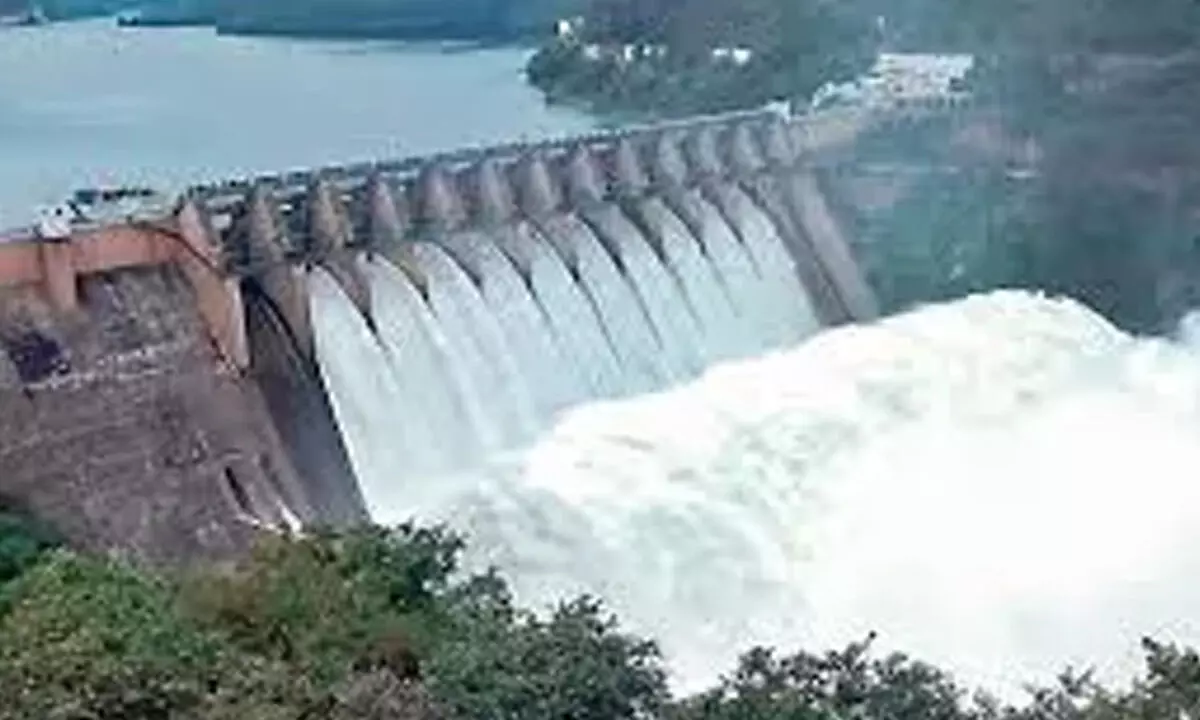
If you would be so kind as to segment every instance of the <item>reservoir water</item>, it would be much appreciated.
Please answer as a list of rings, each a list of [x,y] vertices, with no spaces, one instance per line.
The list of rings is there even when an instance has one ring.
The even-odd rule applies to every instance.
[[[59,201],[74,188],[105,184],[147,184],[173,190],[193,182],[239,174],[397,157],[465,146],[579,132],[592,124],[585,116],[568,110],[548,108],[521,75],[530,51],[519,48],[475,48],[432,44],[352,43],[225,37],[205,29],[125,29],[103,20],[41,27],[0,29],[0,228],[29,222],[35,204]]]

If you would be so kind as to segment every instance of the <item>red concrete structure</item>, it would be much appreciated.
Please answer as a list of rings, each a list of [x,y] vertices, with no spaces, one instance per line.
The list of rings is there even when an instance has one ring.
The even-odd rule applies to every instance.
[[[175,264],[181,269],[194,291],[196,304],[222,357],[238,369],[245,369],[249,362],[242,305],[237,278],[223,272],[217,243],[194,205],[187,202],[174,217],[155,222],[78,228],[65,240],[45,241],[35,237],[0,243],[0,287],[39,287],[59,312],[72,312],[79,308],[79,283],[82,276],[121,270]]]

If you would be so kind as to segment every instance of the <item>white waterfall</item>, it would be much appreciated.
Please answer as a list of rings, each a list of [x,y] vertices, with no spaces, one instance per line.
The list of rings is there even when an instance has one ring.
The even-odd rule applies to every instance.
[[[412,249],[415,264],[428,279],[429,304],[443,329],[455,355],[461,359],[469,374],[467,392],[478,397],[477,405],[486,415],[482,444],[489,451],[498,451],[524,443],[535,435],[537,428],[536,413],[528,382],[494,313],[484,301],[479,288],[456,262],[442,249],[431,243],[416,243]]]
[[[372,507],[387,507],[397,498],[396,481],[412,472],[405,450],[411,440],[402,436],[404,423],[397,411],[405,407],[406,399],[395,381],[387,355],[363,317],[330,273],[318,268],[309,274],[310,310],[320,373],[364,496],[370,499]]]
[[[546,229],[547,239],[575,264],[581,287],[594,306],[623,370],[623,394],[650,392],[668,385],[677,377],[656,336],[627,276],[623,275],[613,258],[589,228],[574,216],[568,216]]]
[[[453,254],[477,274],[482,297],[487,307],[496,318],[505,344],[510,348],[522,376],[530,378],[526,389],[531,393],[539,424],[549,424],[561,410],[587,399],[589,395],[580,383],[575,368],[566,363],[555,335],[551,331],[546,318],[514,265],[490,238],[474,233],[453,236],[446,242]]]
[[[659,391],[697,375],[718,362],[751,356],[817,327],[811,314],[786,318],[787,334],[780,330],[785,309],[804,311],[804,290],[793,272],[786,294],[775,277],[758,271],[751,262],[757,243],[780,244],[771,227],[743,228],[739,237],[709,205],[703,238],[693,238],[686,225],[662,203],[647,200],[642,208],[656,240],[647,239],[615,205],[588,214],[605,241],[577,217],[564,216],[544,222],[540,232],[527,225],[453,235],[437,243],[414,243],[402,249],[404,270],[386,258],[359,258],[359,268],[368,285],[374,331],[329,273],[313,272],[311,298],[319,365],[370,509],[376,516],[405,507],[429,479],[468,471],[499,453],[520,450],[581,403]]]
[[[719,186],[716,190],[727,208],[730,221],[750,255],[767,292],[771,292],[771,305],[772,325],[778,333],[774,341],[781,345],[790,344],[812,333],[817,324],[805,325],[798,319],[816,319],[810,297],[803,288],[797,293],[796,265],[769,217],[740,189],[734,186]]]
[[[676,381],[693,377],[703,369],[705,363],[702,333],[696,319],[695,310],[683,297],[683,288],[667,271],[656,252],[624,214],[615,207],[609,206],[592,213],[593,221],[617,258],[655,332],[663,358],[669,363],[671,378]]]
[[[663,258],[689,305],[694,310],[702,345],[702,354],[707,364],[747,356],[754,353],[756,343],[753,337],[753,324],[741,322],[713,264],[702,254],[701,248],[684,223],[658,199],[647,199],[641,203],[641,210],[649,224],[661,239]]]
[[[761,291],[762,278],[746,246],[742,244],[716,208],[702,197],[698,191],[693,190],[682,196],[681,201],[687,203],[695,214],[699,225],[698,239],[719,277],[748,339],[758,341],[757,351],[769,350],[787,334],[784,328],[796,319],[782,316],[772,293]],[[800,295],[805,291],[796,286],[792,291]]]
[[[606,398],[621,395],[625,386],[621,364],[609,343],[600,319],[583,290],[573,279],[562,258],[545,239],[537,236],[529,226],[524,225],[509,233],[501,233],[498,241],[509,254],[527,267],[531,292],[545,315],[548,326],[558,341],[568,367],[565,371],[578,373],[586,383],[591,398]]]
[[[693,193],[684,198],[698,237],[660,204],[640,208],[658,247],[613,209],[588,214],[604,240],[575,217],[404,248],[403,271],[384,258],[360,261],[371,297],[370,324],[329,273],[316,269],[308,278],[319,368],[370,511],[377,521],[442,520],[470,535],[470,563],[500,566],[524,602],[538,604],[582,591],[602,596],[630,628],[661,640],[681,690],[708,683],[753,643],[822,650],[879,632],[883,649],[902,649],[1012,698],[1023,682],[1050,681],[1066,664],[1096,663],[1101,680],[1126,678],[1138,662],[1137,641],[1142,634],[1193,643],[1200,639],[1200,486],[1189,475],[1200,463],[1200,353],[1184,342],[1129,337],[1075,302],[1004,292],[921,309],[876,323],[821,333],[787,250],[767,215],[740,189],[716,187],[713,205]],[[749,356],[778,349],[756,359],[713,364],[717,358]]]
[[[371,309],[380,339],[389,356],[389,368],[402,388],[404,412],[395,412],[395,421],[407,429],[401,435],[410,441],[404,451],[418,462],[418,475],[434,475],[468,467],[485,459],[482,438],[486,437],[487,415],[479,405],[481,399],[471,391],[469,369],[456,354],[450,341],[418,290],[401,270],[384,258],[369,259],[362,257],[358,265],[371,287]]]

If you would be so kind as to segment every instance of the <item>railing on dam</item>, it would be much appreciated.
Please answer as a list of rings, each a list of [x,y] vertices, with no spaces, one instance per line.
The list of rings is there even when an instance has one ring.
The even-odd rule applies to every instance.
[[[395,160],[331,166],[228,180],[217,183],[194,186],[187,193],[205,205],[212,212],[220,212],[229,205],[238,203],[253,187],[261,185],[283,194],[306,191],[316,177],[323,177],[343,189],[359,184],[378,174],[394,178],[414,177],[426,166],[439,165],[449,168],[461,168],[489,159],[513,158],[535,152],[548,153],[563,152],[580,144],[597,147],[616,142],[621,139],[649,133],[699,129],[708,126],[720,126],[743,120],[761,119],[767,111],[757,109],[646,124],[629,125],[582,135],[573,135],[537,141],[524,141],[503,144],[460,148],[443,152]]]
[[[786,123],[798,151],[812,152],[839,147],[851,142],[863,131],[873,126],[920,121],[933,116],[961,110],[966,105],[962,99],[911,100],[885,107],[841,107],[788,116],[774,109],[756,109],[651,123],[630,125],[583,134],[542,140],[463,148],[405,159],[332,166],[256,176],[194,186],[185,193],[218,217],[236,205],[255,187],[267,188],[280,199],[306,192],[316,178],[323,178],[340,191],[347,192],[361,186],[372,177],[381,176],[394,180],[415,179],[426,167],[439,166],[453,172],[490,160],[509,161],[535,153],[554,158],[582,145],[601,153],[623,140],[683,132],[696,133],[705,129],[727,127],[738,123],[780,120]]]

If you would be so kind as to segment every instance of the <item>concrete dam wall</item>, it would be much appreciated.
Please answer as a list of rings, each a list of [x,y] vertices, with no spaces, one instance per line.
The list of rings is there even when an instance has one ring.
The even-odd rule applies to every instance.
[[[0,243],[0,493],[44,516],[81,544],[156,560],[231,553],[260,527],[354,523],[375,515],[404,477],[464,469],[494,451],[520,447],[576,403],[658,389],[696,376],[713,364],[796,342],[821,327],[872,318],[878,310],[813,169],[823,154],[845,146],[870,119],[841,113],[796,119],[751,112],[544,143],[458,151],[435,157],[254,178],[191,189],[170,217],[118,226],[78,227],[68,240]]]
[[[243,545],[252,529],[249,518],[266,517],[282,522],[276,494],[294,479],[263,403],[252,383],[216,364],[186,280],[175,269],[165,265],[82,278],[82,309],[68,314],[57,310],[28,288],[6,288],[0,300],[0,456],[0,497],[50,520],[73,541],[98,550],[121,550],[151,561],[200,556],[221,556]]]

